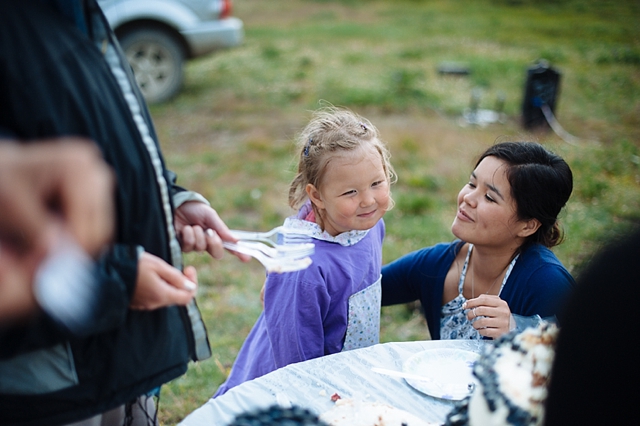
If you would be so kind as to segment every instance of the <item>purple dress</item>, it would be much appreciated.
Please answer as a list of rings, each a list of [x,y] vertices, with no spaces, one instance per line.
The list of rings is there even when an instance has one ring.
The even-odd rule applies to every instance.
[[[382,243],[385,230],[383,219],[368,231],[350,231],[334,237],[320,230],[317,224],[303,220],[311,209],[306,203],[296,217],[287,218],[285,225],[289,227],[301,227],[314,232],[315,253],[311,256],[313,263],[305,270],[281,274],[273,273],[268,275],[265,284],[264,309],[240,350],[227,381],[221,385],[214,397],[220,396],[233,387],[292,363],[303,361],[346,350],[373,345],[379,342],[379,322],[380,314]]]

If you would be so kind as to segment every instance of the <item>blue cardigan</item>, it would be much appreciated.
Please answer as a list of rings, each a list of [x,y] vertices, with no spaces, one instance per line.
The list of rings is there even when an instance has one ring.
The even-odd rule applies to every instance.
[[[415,251],[404,256],[383,267],[382,272],[382,305],[386,306],[420,300],[432,339],[440,340],[440,320],[444,283],[445,278],[457,254],[464,244],[460,240],[449,243],[442,243]],[[523,316],[539,315],[543,317],[560,316],[562,308],[575,283],[573,278],[550,249],[538,244],[526,248],[520,255],[500,295],[508,304],[512,313]]]

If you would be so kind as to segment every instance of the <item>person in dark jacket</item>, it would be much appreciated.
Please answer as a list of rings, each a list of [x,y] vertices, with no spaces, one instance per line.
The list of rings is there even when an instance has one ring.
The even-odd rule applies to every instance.
[[[150,115],[127,62],[111,29],[95,0],[24,0],[0,2],[0,138],[9,138],[26,144],[61,136],[78,136],[93,140],[116,177],[115,199],[117,226],[113,244],[98,260],[92,272],[100,285],[90,320],[72,332],[46,314],[20,326],[0,330],[0,425],[58,425],[84,421],[78,424],[119,424],[100,416],[107,411],[121,418],[131,413],[131,402],[184,373],[189,362],[210,357],[210,350],[204,325],[193,298],[196,278],[194,268],[183,268],[181,251],[206,250],[217,259],[224,253],[221,240],[236,241],[204,197],[176,186],[176,176],[165,167]]]

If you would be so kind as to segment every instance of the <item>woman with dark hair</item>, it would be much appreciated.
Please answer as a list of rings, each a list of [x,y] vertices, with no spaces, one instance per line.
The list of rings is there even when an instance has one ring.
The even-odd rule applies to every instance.
[[[556,317],[575,283],[573,278],[549,248],[563,241],[557,218],[572,193],[572,173],[566,162],[537,143],[527,142],[501,142],[487,149],[479,158],[467,184],[459,191],[457,211],[451,229],[457,240],[413,251],[382,268],[382,306],[420,300],[432,339],[468,339],[495,338],[515,328],[530,324],[530,319]]]

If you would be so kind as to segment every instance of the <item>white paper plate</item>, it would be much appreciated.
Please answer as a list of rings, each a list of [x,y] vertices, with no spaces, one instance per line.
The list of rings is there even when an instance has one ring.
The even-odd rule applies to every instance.
[[[463,399],[473,391],[476,381],[472,374],[473,363],[478,359],[479,354],[469,351],[454,349],[441,348],[426,350],[418,353],[406,360],[403,366],[403,372],[410,374],[426,377],[426,380],[405,379],[410,386],[428,395],[444,399],[455,400]]]

